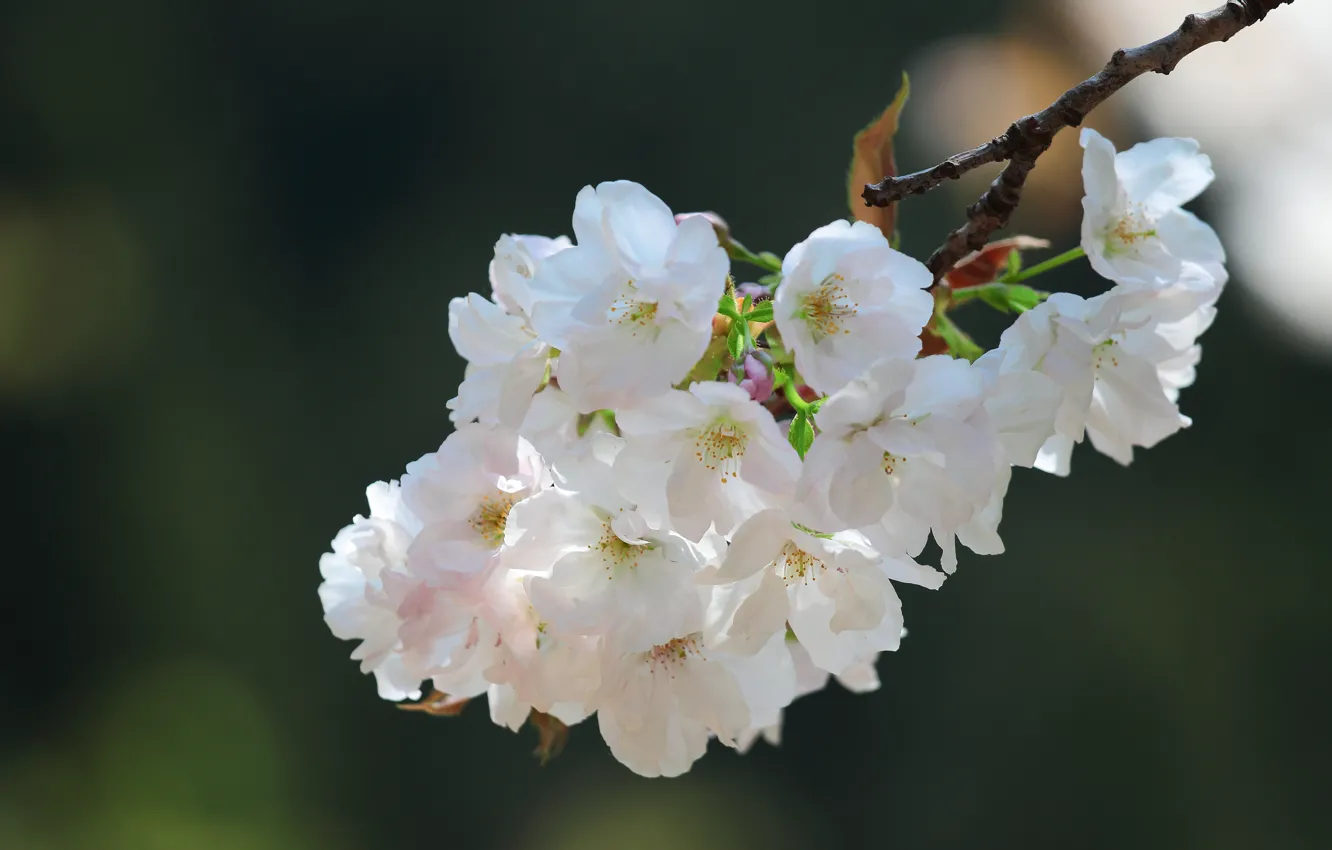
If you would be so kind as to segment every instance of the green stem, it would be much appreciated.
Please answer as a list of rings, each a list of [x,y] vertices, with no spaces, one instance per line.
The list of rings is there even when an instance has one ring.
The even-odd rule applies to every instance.
[[[1046,272],[1086,256],[1081,246],[1077,246],[1067,251],[1024,270],[1011,277],[1003,277],[999,283],[1019,283]]]
[[[782,388],[788,401],[797,412],[805,412],[811,405],[805,401],[800,396],[793,380],[788,375],[786,379],[782,384]]]
[[[987,291],[1002,292],[1009,282],[994,282],[958,289],[950,290],[950,306],[956,306],[980,297]]]
[[[770,253],[766,252],[755,254],[736,240],[732,239],[726,245],[727,253],[731,259],[745,262],[763,269],[769,272],[780,273],[781,269],[781,259]]]

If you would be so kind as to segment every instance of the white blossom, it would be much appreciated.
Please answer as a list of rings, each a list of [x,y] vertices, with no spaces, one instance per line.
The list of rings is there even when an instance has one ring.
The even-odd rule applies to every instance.
[[[331,552],[321,556],[320,569],[324,580],[318,591],[330,630],[339,638],[362,641],[351,656],[361,661],[361,671],[375,674],[380,697],[391,700],[419,698],[421,682],[449,663],[454,653],[465,648],[476,617],[469,600],[457,601],[449,592],[408,567],[408,551],[421,524],[403,504],[399,484],[379,482],[367,488],[370,516],[358,516],[334,538]]]
[[[587,636],[561,633],[545,620],[530,599],[526,584],[532,576],[546,574],[548,570],[526,570],[506,564],[494,573],[487,588],[485,609],[487,617],[495,626],[501,639],[485,675],[491,685],[489,695],[493,720],[516,730],[526,719],[531,709],[553,715],[567,725],[573,725],[586,717],[589,711],[586,706],[600,684],[601,655],[598,640]]]
[[[449,401],[450,417],[457,424],[478,421],[485,425],[501,424],[514,429],[523,422],[535,395],[549,376],[550,347],[538,340],[524,316],[507,314],[497,305],[474,292],[465,297],[452,299],[449,308],[449,334],[458,352],[468,360],[464,382],[459,386],[457,396]]]
[[[1212,228],[1180,207],[1200,194],[1215,179],[1210,160],[1192,139],[1158,138],[1117,154],[1113,144],[1090,128],[1083,128],[1080,139],[1085,151],[1082,170],[1086,194],[1083,199],[1082,246],[1096,272],[1125,286],[1157,288],[1173,284],[1185,276],[1184,265],[1196,265],[1218,284],[1226,281],[1224,249]]]
[[[746,390],[724,382],[692,383],[688,392],[674,390],[648,403],[618,412],[617,422],[628,443],[615,462],[620,485],[658,525],[665,522],[695,542],[713,525],[722,535],[728,534],[747,516],[777,499],[792,496],[800,470],[800,459],[766,408],[754,401]]]
[[[572,223],[576,240],[504,234],[494,246],[489,297],[473,293],[449,303],[448,336],[468,366],[450,409],[456,430],[434,451],[409,464],[400,480],[368,488],[369,512],[340,531],[320,561],[320,597],[331,632],[358,644],[352,653],[386,700],[417,699],[428,681],[433,710],[485,695],[493,723],[516,731],[530,721],[575,724],[593,716],[614,757],[644,776],[678,776],[704,754],[712,737],[743,752],[759,738],[779,742],[784,708],[796,697],[823,689],[832,675],[854,693],[875,690],[878,653],[897,650],[905,633],[898,582],[938,589],[957,566],[957,544],[982,555],[1004,551],[999,531],[1013,466],[1067,473],[1072,446],[1084,438],[1121,463],[1189,423],[1176,404],[1201,358],[1197,338],[1210,326],[1225,278],[1224,256],[1210,229],[1179,208],[1212,181],[1210,164],[1188,140],[1159,140],[1122,153],[1086,130],[1084,247],[1095,269],[1117,284],[1091,300],[1058,293],[1018,317],[995,348],[972,363],[946,356],[919,357],[922,328],[936,309],[927,268],[892,249],[877,228],[861,222],[823,226],[786,254],[780,277],[736,288],[762,300],[745,335],[718,317],[733,253],[765,266],[773,255],[752,255],[709,217],[680,216],[640,185],[618,180],[579,192]],[[931,535],[941,548],[940,571],[917,561]],[[802,398],[769,396],[785,380]],[[773,416],[794,406],[789,427]]]
[[[548,379],[552,354],[550,346],[538,339],[529,319],[533,302],[529,284],[541,261],[570,246],[569,239],[507,234],[498,239],[489,271],[493,302],[475,293],[449,302],[449,334],[456,350],[468,361],[465,377],[455,398],[448,402],[451,420],[458,424],[478,421],[486,425],[501,424],[516,429],[523,421],[535,395]]]
[[[651,528],[640,513],[618,498],[554,488],[521,503],[511,512],[509,545],[505,557],[510,563],[545,567],[527,580],[527,593],[544,621],[561,633],[604,637],[616,650],[639,651],[702,628],[705,599],[693,579],[703,560],[687,540],[671,531]]]
[[[1038,371],[1057,383],[1062,395],[1054,423],[1055,431],[1042,446],[1036,467],[1062,476],[1069,473],[1072,447],[1088,434],[1096,448],[1125,465],[1132,461],[1134,446],[1150,447],[1191,423],[1177,408],[1178,390],[1191,382],[1197,356],[1196,339],[1210,322],[1219,284],[1208,294],[1195,278],[1155,291],[1114,290],[1089,300],[1061,292],[1019,317],[1000,339],[1001,373]]]
[[[674,776],[684,773],[706,750],[710,735],[731,748],[750,730],[780,723],[781,711],[795,696],[795,672],[783,635],[775,635],[760,651],[746,656],[733,655],[710,647],[698,632],[685,634],[642,651],[607,657],[602,687],[595,702],[600,729],[615,758],[643,776]]]
[[[806,383],[824,393],[836,392],[879,358],[911,358],[920,351],[920,332],[933,313],[933,297],[925,290],[934,280],[926,266],[892,248],[878,228],[864,222],[849,223],[843,220],[819,228],[789,251],[782,262],[782,281],[774,296],[774,317],[785,345],[794,353],[796,366]]]
[[[501,305],[507,313],[530,319],[534,301],[530,285],[541,261],[573,245],[565,235],[551,239],[543,236],[506,234],[501,236],[494,246],[494,256],[489,267],[489,278],[492,288],[492,300]]]
[[[402,500],[423,525],[408,553],[413,571],[458,588],[479,589],[494,566],[505,539],[508,517],[516,504],[551,485],[550,471],[532,445],[512,430],[471,425],[451,433],[438,450],[408,465],[402,484]]]
[[[981,370],[964,361],[938,355],[915,360],[881,360],[825,401],[815,417],[821,431],[807,455],[797,493],[802,502],[826,508],[824,527],[864,529],[883,550],[919,554],[931,532],[943,550],[945,570],[951,571],[957,562],[952,543],[957,530],[985,512],[1007,481],[996,460],[1002,450],[986,409],[985,380]]]
[[[717,304],[724,292],[729,262],[710,223],[696,216],[677,223],[667,205],[636,182],[617,181],[584,188],[577,197],[573,225],[578,244],[542,261],[529,287],[533,297],[532,322],[541,340],[560,349],[556,378],[581,412],[620,407],[663,394],[688,374],[707,348]]]
[[[707,579],[720,585],[709,626],[718,630],[712,643],[744,653],[764,645],[775,634],[785,634],[788,625],[816,666],[835,674],[845,674],[867,655],[897,648],[903,624],[900,604],[891,579],[938,588],[944,576],[903,556],[888,558],[873,549],[867,539],[855,532],[819,533],[796,523],[786,511],[776,507],[752,515],[736,532],[718,570]]]

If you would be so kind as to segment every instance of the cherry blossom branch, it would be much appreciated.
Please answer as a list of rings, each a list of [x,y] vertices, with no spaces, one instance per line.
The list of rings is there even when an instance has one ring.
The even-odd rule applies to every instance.
[[[1134,79],[1148,72],[1169,74],[1183,58],[1206,44],[1226,41],[1243,29],[1264,19],[1269,12],[1294,0],[1231,0],[1209,12],[1188,15],[1175,32],[1138,48],[1117,50],[1100,72],[1066,91],[1047,108],[1013,122],[1006,131],[985,144],[950,157],[930,169],[866,185],[862,194],[867,206],[883,207],[908,196],[922,194],[983,165],[1007,160],[1009,164],[981,199],[968,209],[968,223],[952,233],[928,263],[938,281],[966,252],[981,248],[990,234],[1004,226],[1020,200],[1024,179],[1061,129],[1080,125],[1087,114]]]
[[[1006,131],[985,144],[954,155],[929,169],[897,177],[890,176],[877,183],[867,184],[862,194],[867,206],[882,207],[911,195],[924,194],[948,180],[955,179],[983,165],[1012,159],[1020,153],[1033,151],[1065,126],[1079,126],[1087,114],[1133,79],[1149,72],[1169,74],[1184,57],[1206,44],[1226,41],[1244,28],[1260,21],[1272,10],[1294,0],[1229,0],[1226,4],[1209,12],[1188,15],[1176,31],[1144,46],[1118,50],[1100,72],[1067,91],[1045,109],[1014,122]]]
[[[1049,141],[1031,153],[1024,153],[1011,159],[983,196],[967,210],[967,223],[951,233],[942,246],[933,253],[926,264],[937,283],[963,257],[984,247],[993,232],[1003,227],[1020,201],[1023,188],[1028,174],[1035,166],[1037,157],[1049,147]]]

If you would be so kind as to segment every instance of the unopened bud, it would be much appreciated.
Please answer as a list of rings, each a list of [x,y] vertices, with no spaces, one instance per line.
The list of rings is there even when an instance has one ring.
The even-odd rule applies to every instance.
[[[740,362],[736,363],[728,377],[732,383],[736,383],[749,394],[752,399],[761,403],[772,396],[775,380],[771,365],[771,358],[766,352],[757,349],[749,351]]]
[[[770,287],[764,285],[756,282],[746,282],[738,284],[735,288],[735,294],[741,298],[749,296],[756,302],[762,300],[771,296],[772,292]]]

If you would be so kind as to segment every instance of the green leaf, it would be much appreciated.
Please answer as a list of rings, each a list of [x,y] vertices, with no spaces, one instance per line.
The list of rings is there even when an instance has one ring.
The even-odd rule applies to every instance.
[[[762,285],[771,288],[780,284],[782,277],[779,272],[772,272],[759,277],[757,282]]]
[[[750,322],[764,323],[771,322],[774,318],[772,301],[766,301],[757,304],[747,317]]]
[[[802,460],[812,444],[814,437],[813,426],[806,411],[798,411],[791,424],[788,434],[788,440]]]

